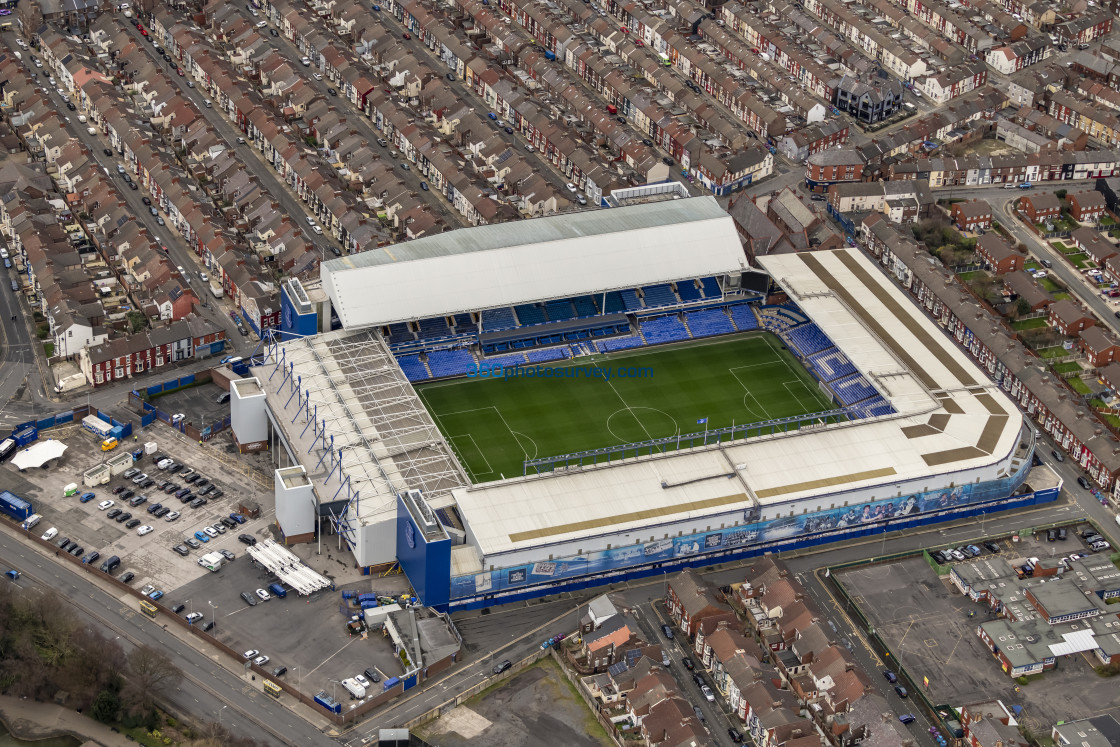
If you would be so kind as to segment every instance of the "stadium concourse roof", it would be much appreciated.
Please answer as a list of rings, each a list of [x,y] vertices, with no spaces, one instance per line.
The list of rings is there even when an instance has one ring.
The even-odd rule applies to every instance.
[[[622,543],[649,539],[651,526],[760,507],[764,516],[774,519],[773,505],[820,495],[825,509],[837,493],[884,487],[880,497],[894,493],[897,483],[929,477],[922,489],[946,487],[965,470],[991,466],[992,480],[1016,455],[1023,418],[1013,403],[911,300],[855,249],[762,257],[759,262],[894,406],[898,414],[765,436],[665,455],[456,489],[452,492],[483,556],[605,534],[617,535]]]
[[[321,267],[322,282],[344,327],[348,328],[396,322],[587,294],[688,278],[737,272],[744,264],[744,255],[733,221],[711,196],[582,212],[461,229],[324,262]]]

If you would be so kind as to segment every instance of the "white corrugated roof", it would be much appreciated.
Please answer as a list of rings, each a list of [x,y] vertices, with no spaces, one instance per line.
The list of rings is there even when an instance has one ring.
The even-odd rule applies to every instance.
[[[1062,633],[1063,642],[1049,645],[1049,649],[1055,657],[1093,650],[1097,648],[1094,631],[1090,629],[1080,630]]]
[[[710,197],[699,197],[455,230],[322,263],[321,278],[343,325],[348,328],[439,316],[683,279],[739,271],[745,264],[740,240],[730,216]]]

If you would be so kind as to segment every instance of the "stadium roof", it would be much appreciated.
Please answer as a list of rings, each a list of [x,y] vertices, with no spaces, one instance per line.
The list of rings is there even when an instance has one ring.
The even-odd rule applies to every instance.
[[[999,389],[910,299],[855,249],[760,257],[773,277],[895,407],[899,414],[735,442],[673,454],[452,490],[461,512],[483,554],[519,550],[586,537],[615,534],[622,544],[650,538],[646,527],[691,519],[701,518],[758,507],[769,518],[766,507],[818,495],[826,509],[835,495],[929,477],[929,490],[946,486],[967,469],[990,467],[992,480],[1011,454],[1016,456],[1023,416]]]
[[[745,263],[742,247],[733,222],[712,197],[699,197],[460,229],[325,262],[321,267],[322,282],[344,327],[349,328],[439,316],[703,276],[737,272]]]

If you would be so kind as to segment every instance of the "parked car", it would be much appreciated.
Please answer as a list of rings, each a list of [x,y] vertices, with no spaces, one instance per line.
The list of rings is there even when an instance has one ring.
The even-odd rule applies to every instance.
[[[238,536],[238,540],[243,543],[247,545],[252,546],[257,543],[256,539],[252,536],[247,534],[242,534]]]
[[[182,556],[185,557],[189,554],[188,548],[183,545],[176,545],[172,548],[173,551]]]
[[[184,543],[190,547],[194,549],[198,549],[202,546],[197,540],[192,537],[184,538]]]
[[[684,666],[690,671],[694,670],[695,666],[691,659],[688,657],[683,657],[681,661]]]
[[[199,530],[194,533],[194,537],[201,542],[208,543],[210,540],[209,536],[203,531]]]
[[[985,542],[983,546],[993,554],[1000,554],[1000,549],[998,544],[991,542]]]
[[[267,591],[262,588],[258,588],[255,593],[262,601],[267,601],[271,599],[271,595]]]
[[[901,685],[896,685],[894,688],[895,692],[899,695],[900,698],[908,698],[908,692],[906,688]]]
[[[883,675],[888,682],[892,684],[897,683],[897,675],[893,672],[888,670],[884,670]]]
[[[241,592],[240,597],[250,606],[256,606],[257,600],[254,595],[247,592]]]
[[[662,624],[661,629],[664,635],[667,639],[671,640],[675,637],[671,628],[668,624]]]

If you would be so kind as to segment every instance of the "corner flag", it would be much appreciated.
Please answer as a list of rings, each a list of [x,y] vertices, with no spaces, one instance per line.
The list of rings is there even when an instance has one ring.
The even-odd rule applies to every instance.
[[[697,424],[705,424],[708,422],[708,418],[705,417],[705,418],[697,420]]]

